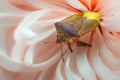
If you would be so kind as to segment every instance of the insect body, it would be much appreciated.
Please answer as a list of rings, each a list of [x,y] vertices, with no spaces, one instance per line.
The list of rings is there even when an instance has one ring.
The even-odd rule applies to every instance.
[[[100,18],[101,17],[99,13],[91,12],[82,12],[84,13],[75,14],[66,18],[63,20],[59,22],[57,22],[55,23],[55,27],[57,32],[57,36],[56,43],[61,44],[59,43],[65,42],[67,43],[70,50],[72,53],[72,49],[71,49],[69,40],[73,39],[72,40],[76,43],[77,43],[77,46],[86,46],[90,47],[91,45],[89,44],[78,40],[77,38],[80,37],[89,32],[92,31],[98,26]]]

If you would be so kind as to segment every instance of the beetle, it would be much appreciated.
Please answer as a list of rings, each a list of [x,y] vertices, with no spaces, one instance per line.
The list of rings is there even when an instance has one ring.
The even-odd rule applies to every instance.
[[[62,44],[63,42],[67,43],[69,49],[72,54],[73,51],[70,45],[70,40],[74,41],[75,42],[77,46],[90,47],[91,47],[91,45],[85,42],[78,40],[78,38],[86,34],[87,33],[92,32],[90,31],[96,30],[94,29],[98,26],[100,19],[101,15],[99,13],[93,12],[80,12],[82,13],[75,14],[68,17],[60,21],[55,23],[55,26],[57,34],[56,37],[57,37],[56,39],[56,43],[58,44]]]

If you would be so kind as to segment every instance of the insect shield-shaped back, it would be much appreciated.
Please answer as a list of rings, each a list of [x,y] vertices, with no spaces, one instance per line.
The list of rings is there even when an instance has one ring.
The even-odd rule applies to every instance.
[[[85,12],[83,13],[75,14],[66,18],[63,20],[59,22],[56,22],[55,25],[57,33],[57,36],[56,43],[61,43],[66,41],[67,42],[72,38],[76,38],[85,34],[91,31],[92,31],[98,26],[100,18],[100,14],[99,13],[91,12]]]
[[[61,43],[65,41],[67,41],[65,42],[70,41],[68,40],[74,37],[78,37],[79,35],[78,34],[78,30],[73,26],[75,25],[71,23],[57,22],[56,21],[55,25],[57,33],[57,36],[56,43]]]

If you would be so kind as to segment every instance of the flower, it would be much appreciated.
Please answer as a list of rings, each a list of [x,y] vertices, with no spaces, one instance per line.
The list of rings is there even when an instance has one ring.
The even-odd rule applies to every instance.
[[[0,33],[1,31],[0,38],[0,79],[3,80],[59,80],[120,80],[119,74],[120,66],[120,49],[119,51],[120,43],[120,32],[119,34],[120,28],[119,29],[120,24],[119,22],[120,16],[120,10],[119,0],[77,0],[53,0],[55,1],[48,0],[18,0],[20,1],[14,0],[0,0]],[[56,44],[55,42],[46,44],[44,43],[56,39],[56,32],[55,28],[54,23],[60,21],[69,16],[78,13],[83,12],[87,12],[96,12],[101,14],[101,19],[99,23],[99,27],[97,27],[94,31],[87,34],[81,37],[80,36],[80,40],[88,42],[92,45],[92,48],[71,46],[73,50],[73,53],[70,52],[64,43],[62,47],[64,54],[65,62],[62,61],[61,56],[61,52],[60,45]]]

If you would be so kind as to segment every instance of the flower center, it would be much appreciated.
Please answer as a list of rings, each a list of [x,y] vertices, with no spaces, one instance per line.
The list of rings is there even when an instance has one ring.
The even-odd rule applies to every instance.
[[[83,17],[87,17],[87,19],[90,19],[99,21],[101,17],[102,16],[98,13],[94,12],[84,12]]]

